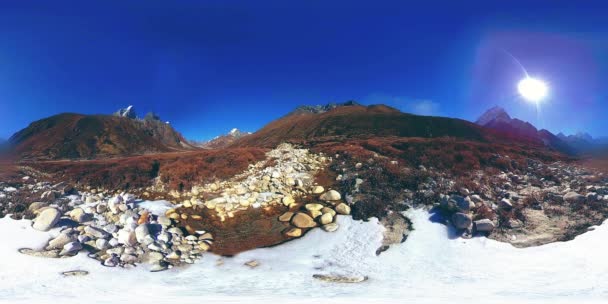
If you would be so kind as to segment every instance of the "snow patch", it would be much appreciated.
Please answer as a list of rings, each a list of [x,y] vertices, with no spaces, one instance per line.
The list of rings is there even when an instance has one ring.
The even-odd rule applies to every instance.
[[[157,201],[145,201],[137,202],[137,205],[142,208],[146,209],[148,211],[152,214],[157,216],[164,215],[167,211],[171,209],[176,208],[176,205],[174,205],[170,202],[165,200],[159,200]]]
[[[608,261],[605,257],[607,247],[608,225],[604,224],[570,242],[555,243],[533,248],[520,249],[485,238],[461,239],[450,239],[447,226],[429,222],[430,213],[420,210],[411,210],[406,213],[413,222],[415,229],[405,243],[393,246],[378,257],[374,253],[381,244],[383,228],[375,218],[366,223],[344,216],[337,217],[340,228],[335,234],[314,229],[301,238],[276,247],[258,249],[242,253],[232,258],[222,258],[208,253],[193,266],[151,274],[143,265],[134,269],[106,268],[82,253],[73,258],[55,259],[36,258],[17,253],[17,249],[24,247],[39,248],[53,233],[32,230],[30,221],[22,220],[0,219],[2,242],[0,253],[0,299],[27,303],[66,300],[80,302],[93,299],[97,302],[142,301],[191,303],[228,301],[249,303],[274,301],[307,303],[321,300],[328,303],[348,303],[365,301],[429,303],[446,302],[490,303],[603,302],[608,296]],[[366,275],[370,280],[357,284],[342,284],[323,282],[311,277],[315,274],[350,276]],[[64,277],[59,273],[72,270],[90,271],[89,275],[81,277]],[[144,202],[152,210],[162,210],[166,204],[158,202]],[[261,266],[252,269],[242,264],[252,260],[258,260]],[[216,265],[220,259],[224,262]]]

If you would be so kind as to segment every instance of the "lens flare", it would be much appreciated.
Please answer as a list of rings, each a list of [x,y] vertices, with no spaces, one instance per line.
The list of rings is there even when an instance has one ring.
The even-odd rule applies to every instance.
[[[526,77],[519,82],[518,86],[518,90],[521,96],[527,100],[531,102],[537,103],[546,97],[548,92],[548,88],[546,84],[542,81],[531,77]]]

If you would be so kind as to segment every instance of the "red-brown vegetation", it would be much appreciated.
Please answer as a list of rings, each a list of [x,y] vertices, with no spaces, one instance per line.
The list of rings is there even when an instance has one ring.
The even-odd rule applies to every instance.
[[[339,107],[321,114],[301,113],[288,115],[270,123],[256,133],[242,138],[235,143],[236,146],[250,146],[273,147],[282,142],[288,142],[312,146],[323,142],[334,141],[346,141],[354,139],[363,139],[394,136],[401,137],[413,137],[436,138],[447,136],[482,141],[487,140],[486,129],[464,120],[440,117],[421,116],[404,113],[392,108],[382,105],[366,106],[355,105]]]
[[[495,143],[488,143],[448,138],[393,138],[380,138],[360,140],[354,140],[346,142],[329,142],[317,145],[312,150],[332,154],[344,154],[362,161],[369,159],[375,152],[379,155],[406,165],[415,168],[421,165],[427,167],[449,172],[457,176],[467,174],[475,170],[493,168],[504,171],[515,169],[520,166],[524,166],[527,158],[537,159],[542,161],[549,162],[569,159],[561,154],[543,149],[530,147]]]
[[[265,150],[257,148],[249,148],[247,149],[204,150],[199,151],[167,153],[100,160],[74,161],[54,161],[23,163],[52,175],[54,180],[61,180],[87,186],[126,190],[151,186],[154,178],[160,176],[162,182],[166,183],[170,189],[180,190],[189,189],[192,185],[231,177],[247,169],[249,164],[262,160],[265,156]]]

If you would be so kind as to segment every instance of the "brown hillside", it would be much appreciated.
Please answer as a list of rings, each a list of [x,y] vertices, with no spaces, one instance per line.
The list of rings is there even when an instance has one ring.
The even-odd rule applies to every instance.
[[[183,137],[170,126],[159,121],[143,121],[119,117],[103,115],[88,115],[64,113],[34,122],[11,137],[12,152],[19,158],[24,159],[87,159],[174,151],[192,148]]]
[[[440,117],[421,116],[403,113],[393,108],[383,105],[362,106],[357,105],[338,107],[324,113],[317,114],[311,113],[298,113],[286,116],[272,122],[257,132],[236,142],[235,146],[249,146],[272,147],[282,142],[303,143],[331,141],[339,141],[377,137],[415,137],[428,138],[453,137],[478,141],[488,140],[489,133],[484,129],[472,123],[463,120]]]

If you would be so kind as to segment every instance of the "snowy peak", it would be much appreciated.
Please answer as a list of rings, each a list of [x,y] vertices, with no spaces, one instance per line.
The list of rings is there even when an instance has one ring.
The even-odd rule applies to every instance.
[[[227,147],[232,144],[238,139],[251,134],[251,132],[243,132],[236,128],[234,128],[224,135],[217,136],[211,140],[205,143],[199,144],[199,147],[212,149],[223,148]]]
[[[114,113],[114,115],[120,117],[124,117],[132,119],[135,119],[137,116],[135,111],[132,105],[129,105],[127,108],[121,109]]]
[[[476,122],[476,124],[484,126],[488,124],[493,121],[504,121],[508,122],[512,119],[506,111],[501,107],[496,106],[488,110],[482,115],[480,116]]]
[[[241,132],[236,128],[234,128],[227,134],[234,137],[239,137],[241,134]]]

